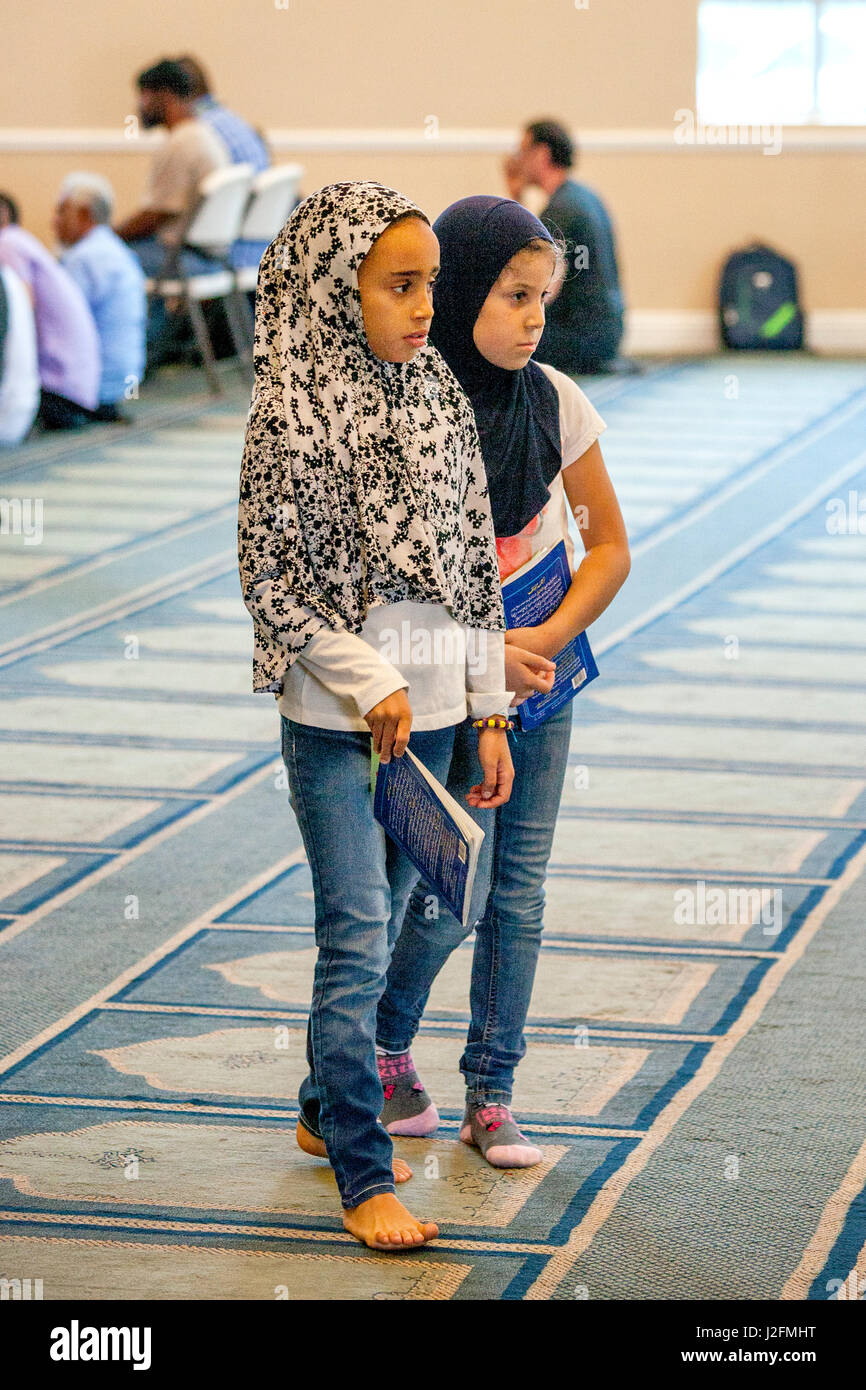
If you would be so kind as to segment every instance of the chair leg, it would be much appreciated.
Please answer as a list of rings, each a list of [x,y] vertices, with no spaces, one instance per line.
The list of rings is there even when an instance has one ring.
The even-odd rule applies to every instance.
[[[213,349],[206,325],[200,302],[187,295],[186,300],[186,305],[190,318],[198,347],[202,355],[205,374],[211,390],[214,394],[222,394],[222,386],[217,374]]]
[[[251,343],[246,321],[247,317],[240,302],[239,292],[235,290],[225,297],[226,315],[236,355],[243,365],[250,368],[253,362]]]

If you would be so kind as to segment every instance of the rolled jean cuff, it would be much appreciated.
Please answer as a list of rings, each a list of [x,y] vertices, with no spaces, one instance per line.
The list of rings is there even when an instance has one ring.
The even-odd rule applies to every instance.
[[[298,1118],[298,1122],[310,1135],[324,1142],[323,1136],[305,1117],[302,1111],[299,1111]]]
[[[512,1100],[512,1092],[501,1089],[497,1090],[486,1086],[479,1089],[466,1088],[466,1104],[474,1106],[493,1104],[501,1104],[510,1108]]]
[[[377,1034],[376,1041],[376,1047],[380,1048],[389,1053],[402,1053],[410,1050],[413,1041],[413,1037],[409,1037],[405,1044],[402,1041],[396,1042],[383,1037]]]
[[[355,1208],[363,1202],[377,1195],[383,1195],[388,1193],[396,1195],[394,1180],[390,1182],[375,1183],[349,1198],[342,1199],[342,1205],[344,1209],[349,1210]]]

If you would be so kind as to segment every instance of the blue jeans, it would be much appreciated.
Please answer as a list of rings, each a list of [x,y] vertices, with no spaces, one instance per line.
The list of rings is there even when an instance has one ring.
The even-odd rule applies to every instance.
[[[128,243],[129,249],[136,255],[146,276],[150,278],[157,278],[162,272],[168,253],[166,246],[155,235],[133,240]],[[181,251],[178,258],[178,264],[181,272],[186,275],[210,273],[221,267],[215,259],[186,246]]]
[[[146,335],[147,360],[149,365],[158,365],[162,354],[171,344],[171,327],[164,301],[157,296],[148,300]],[[157,279],[162,272],[168,252],[166,246],[154,235],[128,242],[129,249],[137,256],[146,277]],[[179,272],[185,275],[206,274],[222,268],[219,262],[191,248],[183,248],[179,254],[177,263]]]
[[[516,773],[510,800],[494,811],[471,812],[486,831],[478,866],[479,896],[489,880],[489,894],[483,916],[477,924],[470,993],[471,1022],[460,1068],[466,1080],[467,1102],[510,1102],[515,1068],[527,1049],[523,1033],[529,1007],[543,927],[544,885],[567,764],[573,707],[571,703],[533,731],[516,730],[508,737]],[[453,950],[468,933],[443,903],[430,911],[430,887],[422,881],[413,892],[393,954],[378,1012],[377,1042],[389,1051],[408,1049],[417,1031],[434,979]],[[458,731],[447,787],[462,804],[467,789],[480,778],[477,755],[469,741],[475,733],[465,724]]]
[[[391,952],[418,872],[374,819],[370,786],[371,734],[310,727],[281,717],[282,754],[287,769],[290,795],[311,868],[315,902],[315,937],[318,950],[307,1038],[308,1075],[300,1089],[300,1120],[307,1130],[324,1140],[344,1207],[353,1207],[376,1194],[394,1191],[391,1138],[379,1121],[384,1100],[375,1051],[376,1010],[385,982]],[[446,777],[453,750],[454,725],[431,732],[412,732],[410,747],[440,781]]]

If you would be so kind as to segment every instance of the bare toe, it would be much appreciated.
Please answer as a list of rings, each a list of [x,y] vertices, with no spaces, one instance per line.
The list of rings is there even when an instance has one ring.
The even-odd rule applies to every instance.
[[[393,1164],[394,1181],[397,1183],[408,1181],[412,1176],[413,1171],[405,1161],[394,1157]]]
[[[345,1210],[343,1219],[346,1229],[359,1240],[370,1247],[388,1252],[394,1252],[414,1248],[438,1236],[438,1228],[435,1223],[417,1221],[399,1202],[392,1192],[371,1197],[356,1208]]]

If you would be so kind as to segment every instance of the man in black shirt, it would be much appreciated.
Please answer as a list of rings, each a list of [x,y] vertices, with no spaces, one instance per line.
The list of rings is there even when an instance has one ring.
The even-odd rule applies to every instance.
[[[623,370],[616,358],[622,337],[624,304],[620,290],[613,227],[598,194],[569,176],[574,163],[575,146],[564,126],[550,119],[528,124],[517,152],[506,161],[505,170],[509,196],[518,200],[528,186],[539,186],[550,199],[540,218],[551,233],[566,244],[566,266],[561,286],[547,305],[547,323],[535,358],[570,374]]]

